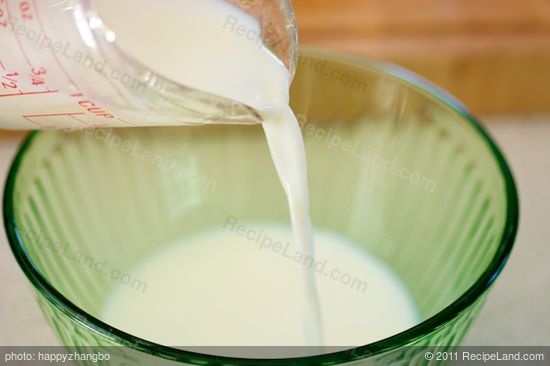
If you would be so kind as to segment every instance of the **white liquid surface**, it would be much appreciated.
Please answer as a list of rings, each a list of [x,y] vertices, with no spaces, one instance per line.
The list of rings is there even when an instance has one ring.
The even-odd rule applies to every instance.
[[[149,0],[95,0],[94,4],[103,20],[117,35],[117,43],[128,53],[156,72],[182,84],[206,91],[248,104],[259,111],[264,120],[263,126],[276,169],[287,196],[291,215],[294,239],[300,251],[311,257],[315,256],[309,212],[307,169],[304,145],[299,125],[289,105],[290,74],[281,62],[266,48],[237,31],[238,26],[258,35],[261,31],[256,20],[232,5],[220,0],[162,0],[152,6]],[[229,250],[218,243],[204,247],[193,245],[195,253],[175,254],[154,264],[143,266],[151,270],[143,275],[152,276],[153,283],[168,281],[171,285],[162,289],[166,293],[160,292],[134,300],[150,304],[142,310],[151,315],[148,320],[132,301],[127,301],[124,289],[117,296],[116,307],[122,311],[108,311],[108,321],[120,325],[121,329],[134,330],[144,338],[161,340],[166,344],[252,344],[320,345],[329,341],[347,344],[355,338],[334,338],[335,334],[344,336],[343,328],[335,333],[336,325],[325,324],[325,336],[322,323],[342,321],[343,308],[330,310],[328,305],[318,299],[314,271],[302,266],[299,273],[289,276],[272,263],[260,266],[255,256],[246,261],[233,252],[219,258],[230,258],[233,264],[226,263],[210,274],[220,280],[213,291],[202,284],[202,279],[188,283],[185,278],[193,278],[187,267],[199,270],[219,251]],[[227,271],[236,266],[243,266],[260,277],[272,272],[268,287],[265,281],[249,283],[255,290],[225,277]],[[267,299],[286,298],[283,320],[266,318]],[[234,294],[239,291],[245,293],[255,291],[250,303],[258,305],[248,309],[247,304]],[[156,328],[134,328],[141,322],[148,324],[158,322],[169,325],[171,330]],[[189,295],[176,286],[193,286],[191,294],[197,302],[184,306]],[[350,312],[360,323],[363,309],[356,300],[349,299],[357,309]],[[217,298],[213,308],[201,305],[211,298]],[[351,343],[364,343],[367,334],[360,330],[361,339]],[[165,298],[171,293],[182,293],[170,300]],[[380,337],[375,330],[370,330],[373,339]],[[248,331],[238,331],[240,321]],[[382,300],[374,295],[368,299],[375,302]],[[163,271],[164,267],[172,271],[168,277]],[[201,334],[201,328],[211,328],[207,333]],[[400,331],[411,324],[401,323]],[[124,317],[131,321],[123,322],[118,316]],[[398,308],[392,317],[399,318]],[[217,311],[222,316],[212,315],[211,311]],[[323,321],[319,304],[323,304]],[[214,244],[213,237],[205,240]],[[188,340],[184,334],[194,336]],[[193,264],[188,257],[195,257]],[[194,314],[191,320],[186,314]]]
[[[103,314],[103,319],[113,326],[149,340],[176,347],[211,346],[301,346],[308,344],[300,330],[302,326],[301,298],[303,291],[299,280],[304,261],[297,259],[301,249],[292,244],[292,232],[287,227],[262,223],[244,223],[247,232],[264,233],[253,238],[237,231],[237,226],[225,223],[224,228],[181,239],[148,258],[129,272],[148,285],[144,292],[120,283],[107,302]],[[417,323],[418,317],[410,296],[398,277],[382,262],[340,235],[328,232],[316,232],[317,266],[316,276],[323,313],[322,317],[326,345],[342,347],[362,345],[393,335]],[[265,237],[282,244],[279,251],[273,246],[261,249],[260,244]]]

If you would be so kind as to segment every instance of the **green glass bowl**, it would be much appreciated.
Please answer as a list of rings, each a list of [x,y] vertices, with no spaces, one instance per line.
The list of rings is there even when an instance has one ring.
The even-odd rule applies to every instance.
[[[309,49],[302,53],[292,89],[292,105],[302,124],[309,159],[312,219],[316,227],[339,232],[387,262],[408,286],[423,319],[418,325],[386,339],[354,349],[317,356],[279,360],[259,360],[216,357],[155,344],[104,324],[99,317],[105,296],[119,281],[142,291],[144,285],[124,271],[176,237],[222,225],[229,214],[242,219],[288,223],[288,208],[260,126],[211,126],[188,128],[150,128],[70,132],[56,131],[33,133],[24,143],[12,167],[5,191],[4,211],[7,234],[16,259],[34,287],[44,313],[65,346],[126,346],[124,352],[134,352],[134,364],[145,364],[161,360],[204,365],[311,365],[348,364],[356,361],[385,363],[426,362],[418,346],[450,347],[459,344],[482,305],[490,287],[502,269],[512,249],[518,222],[518,199],[512,175],[502,155],[478,122],[447,94],[397,67],[331,51]]]

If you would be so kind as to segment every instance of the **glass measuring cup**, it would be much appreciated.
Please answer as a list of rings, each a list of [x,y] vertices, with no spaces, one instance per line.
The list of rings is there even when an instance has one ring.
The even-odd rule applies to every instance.
[[[152,70],[124,51],[116,41],[116,29],[111,30],[96,10],[96,0],[0,0],[0,42],[3,51],[0,55],[0,128],[21,129],[71,129],[112,127],[188,125],[212,123],[260,124],[261,119],[254,109],[242,103],[183,85],[162,75],[162,70]],[[257,40],[270,49],[293,74],[295,66],[297,38],[294,15],[290,0],[223,0],[246,11],[258,21],[262,33]]]

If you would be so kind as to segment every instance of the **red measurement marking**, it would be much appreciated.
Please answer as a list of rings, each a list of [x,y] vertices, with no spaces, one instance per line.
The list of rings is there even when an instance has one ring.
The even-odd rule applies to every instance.
[[[0,85],[2,86],[4,90],[9,89],[15,89],[19,91],[20,93],[19,85],[17,79],[17,77],[20,75],[16,72],[11,72],[13,73],[8,73],[2,76],[0,81]]]
[[[69,81],[74,87],[76,90],[80,92],[80,88],[78,86],[70,76],[66,70],[61,63],[57,55],[53,50],[54,49],[50,47],[49,48],[56,63],[60,69],[65,75]],[[35,0],[32,1],[34,9],[36,10],[37,18],[40,29],[42,33],[46,38],[50,39],[46,33],[41,19],[40,14],[36,9],[37,9],[36,2]]]
[[[19,91],[19,93],[1,94],[0,93],[0,98],[3,97],[25,96],[30,95],[43,94],[56,93],[59,91],[55,90],[45,90],[47,91],[31,92],[25,92]]]
[[[30,7],[30,3],[27,1],[23,1],[23,2],[19,4],[19,9],[21,12],[22,19],[27,20],[32,20],[33,18],[32,14],[30,12],[31,8]]]
[[[6,68],[1,60],[0,61],[0,68],[5,71],[6,69]]]
[[[56,128],[56,126],[55,125],[47,124],[40,123],[33,120],[35,118],[41,118],[67,116],[77,120],[82,123],[86,124],[73,116],[78,115],[82,115],[85,113],[80,113],[76,112],[74,113],[56,113],[44,114],[24,115],[22,116],[23,118],[31,123],[40,127],[41,128]]]
[[[75,115],[84,115],[84,113],[76,112],[71,112],[67,113],[58,113],[42,114],[24,115],[23,118],[31,118],[46,117],[50,117],[67,116],[71,117]]]
[[[9,27],[8,26],[8,21],[4,18],[5,14],[3,10],[3,9],[0,8],[0,27],[5,28]],[[0,5],[4,4],[4,0],[0,0]]]
[[[30,77],[33,86],[36,86],[45,84],[45,80],[43,77],[39,77],[45,74],[46,74],[46,70],[44,68],[36,69],[32,68],[34,69],[31,70],[32,74],[28,76]]]
[[[5,75],[2,77],[3,79],[11,82],[15,83],[18,81],[15,79],[11,79],[20,75],[16,72],[12,73],[10,73]]]
[[[79,106],[86,109],[86,111],[96,116],[97,117],[102,117],[110,119],[116,117],[112,114],[103,109],[94,102],[90,100],[86,99],[86,97],[81,93],[76,93],[71,95],[71,97],[75,97],[78,98],[82,97],[85,99],[81,99],[77,101],[77,102]]]
[[[13,81],[9,80],[9,82],[8,83],[4,82],[0,82],[0,85],[5,89],[3,90],[10,89],[17,89],[18,87],[17,83]]]
[[[19,48],[21,52],[25,58],[29,66],[32,68],[32,64],[22,45],[21,41],[18,35],[17,34],[15,27],[10,27],[12,28],[12,32],[15,38]],[[5,0],[6,7],[6,11],[10,19],[13,19],[11,13],[10,8],[8,2],[8,0]]]
[[[78,113],[76,114],[70,114],[69,117],[70,117],[82,124],[86,126],[88,126],[90,125],[86,122],[74,116],[77,115],[82,115],[85,113]]]

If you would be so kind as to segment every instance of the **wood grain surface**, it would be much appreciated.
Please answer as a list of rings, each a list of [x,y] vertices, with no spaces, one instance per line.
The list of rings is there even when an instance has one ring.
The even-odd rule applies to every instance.
[[[414,71],[451,92],[475,112],[487,114],[550,112],[550,1],[546,0],[294,0],[301,40],[305,44],[337,48],[396,63]]]

